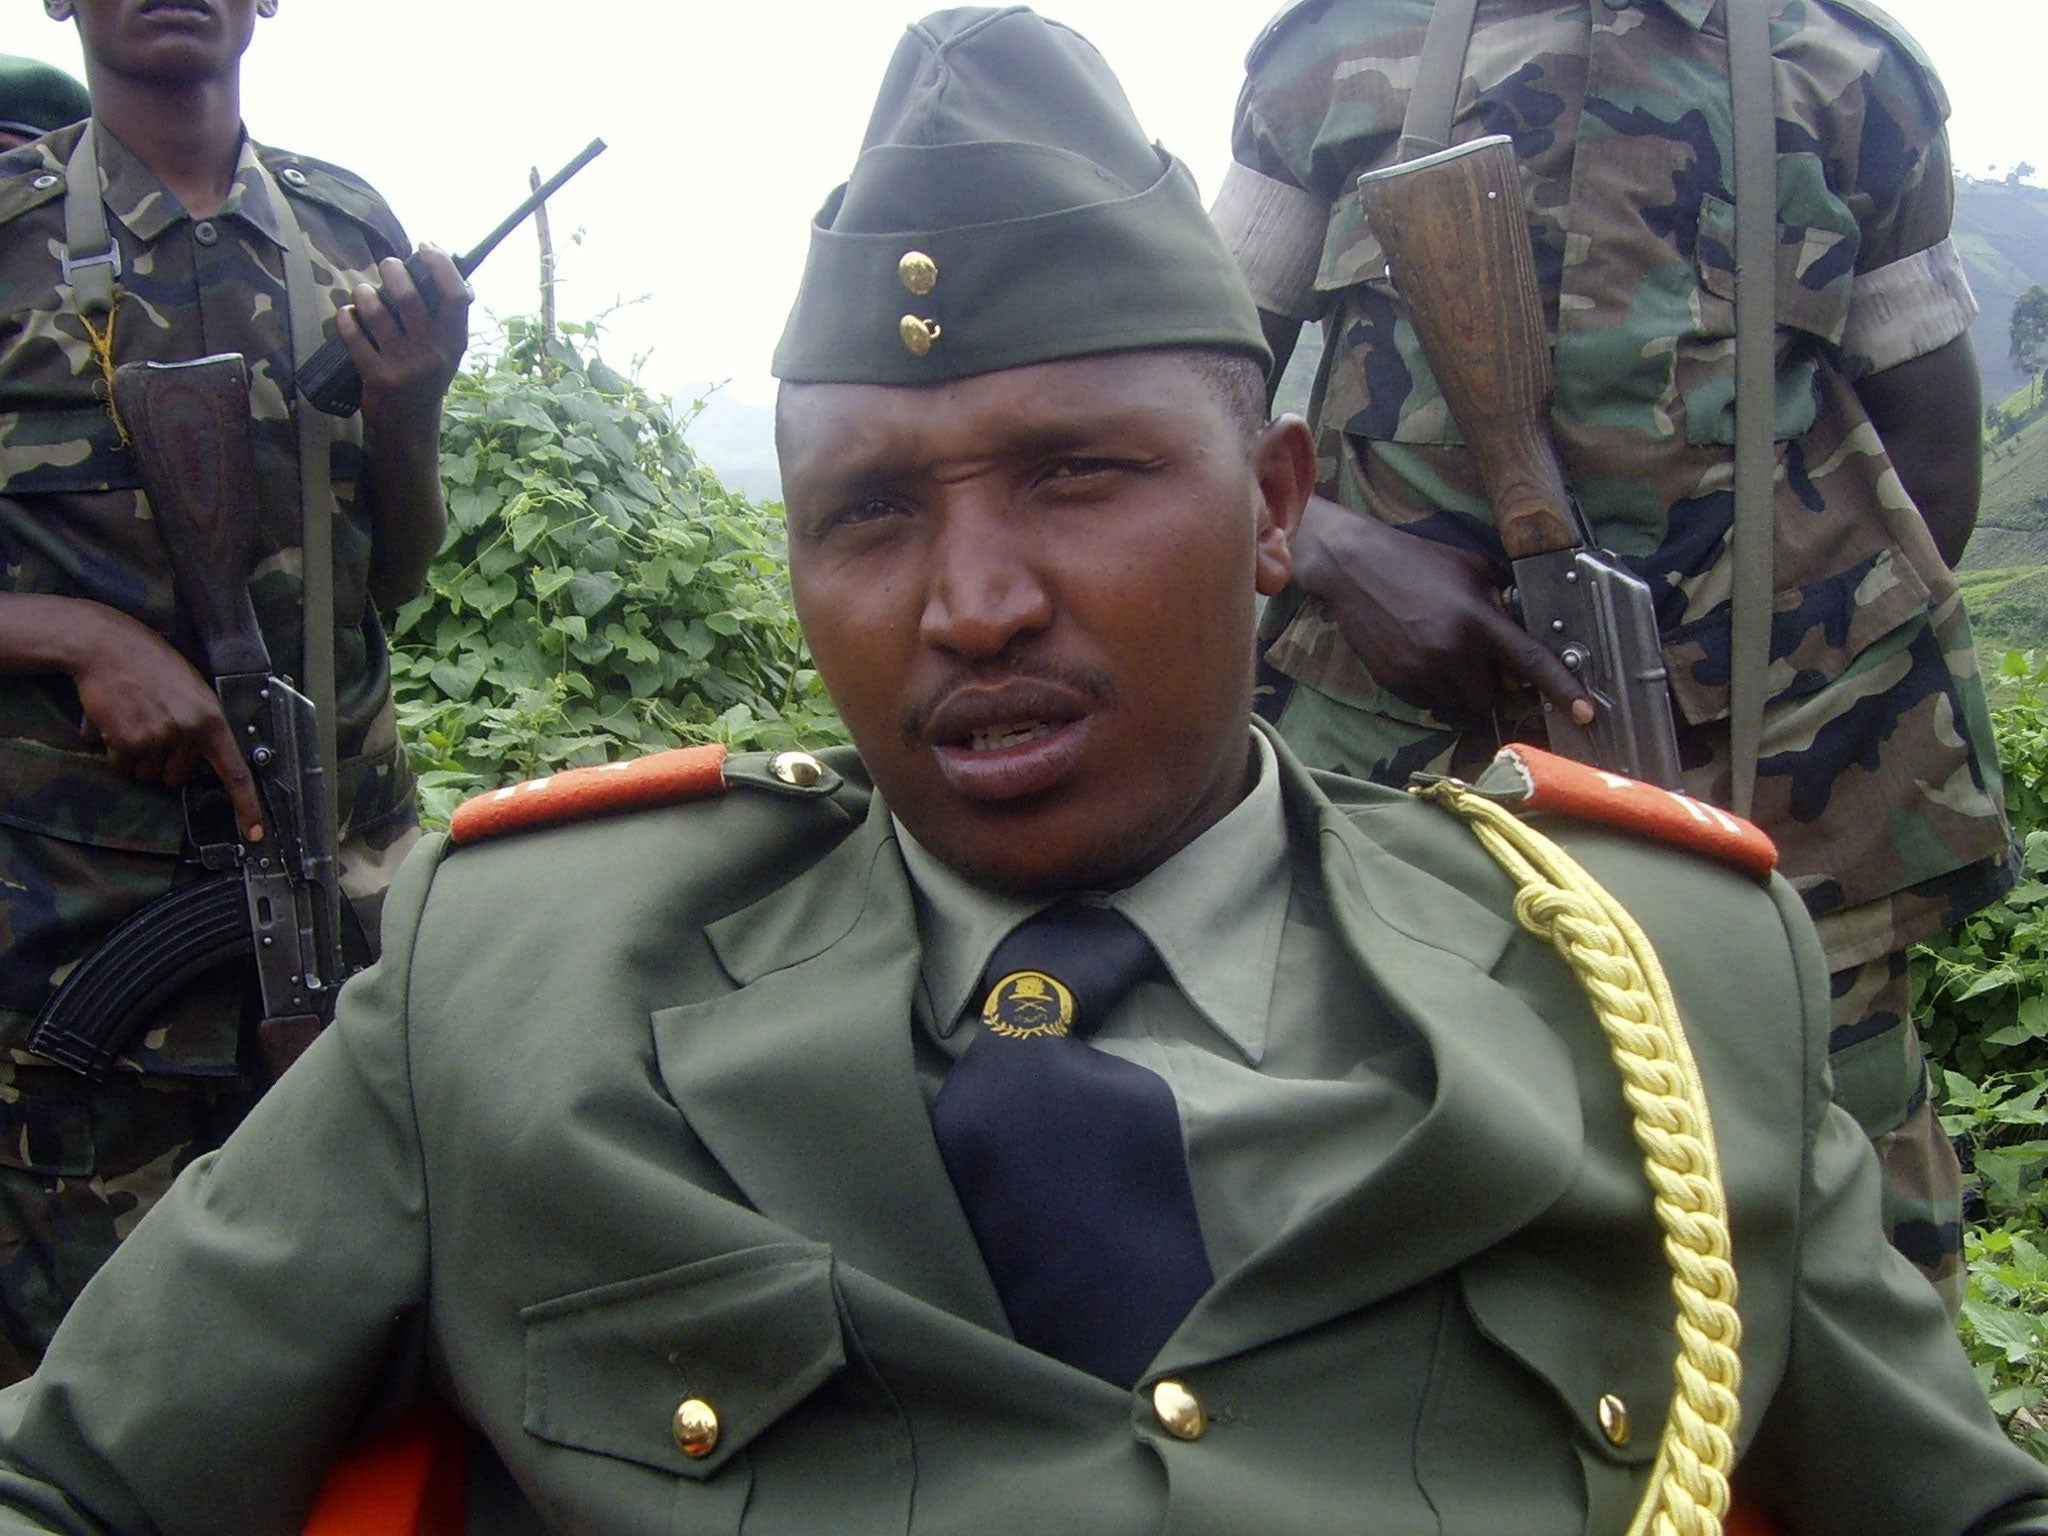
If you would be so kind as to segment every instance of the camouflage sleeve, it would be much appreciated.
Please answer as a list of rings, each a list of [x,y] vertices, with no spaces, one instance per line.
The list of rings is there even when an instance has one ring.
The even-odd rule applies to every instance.
[[[1835,125],[1834,138],[1853,153],[1853,168],[1844,191],[1856,215],[1860,235],[1856,266],[1860,279],[1937,245],[1950,235],[1954,206],[1951,160],[1945,128],[1948,101],[1939,80],[1914,43],[1892,27],[1877,29],[1866,20],[1851,20],[1851,29],[1859,34],[1854,45],[1867,61],[1857,88],[1835,104],[1838,111],[1852,104],[1860,111]]]
[[[1847,374],[1856,380],[1933,352],[1966,333],[1979,308],[1952,239],[1946,238],[1934,245],[1876,270],[1859,273],[1855,279],[1842,344]]]
[[[334,1023],[219,1151],[193,1164],[88,1287],[35,1376],[0,1394],[0,1536],[21,1532],[296,1531],[327,1468],[365,1409],[404,1402],[416,1388],[427,1274],[426,1187],[414,1109],[407,999],[413,940],[435,866],[430,848],[407,865],[387,904],[385,960],[347,985]]]
[[[1862,377],[1928,354],[1966,332],[1978,309],[1950,235],[1955,203],[1951,159],[1945,127],[1948,100],[1937,75],[1916,44],[1887,19],[1882,27],[1867,10],[1847,13],[1864,46],[1873,48],[1857,95],[1861,108],[1851,200],[1859,226],[1856,272],[1842,345],[1850,377]]]
[[[1233,160],[1211,212],[1262,310],[1296,319],[1311,320],[1321,312],[1314,288],[1334,202],[1342,195],[1350,173],[1350,160],[1323,140],[1333,109],[1332,61],[1314,38],[1299,37],[1292,12],[1282,12],[1251,48],[1233,122]]]
[[[1228,170],[1210,213],[1262,310],[1306,322],[1319,314],[1314,286],[1330,211],[1325,200],[1289,182],[1261,174],[1235,160]]]

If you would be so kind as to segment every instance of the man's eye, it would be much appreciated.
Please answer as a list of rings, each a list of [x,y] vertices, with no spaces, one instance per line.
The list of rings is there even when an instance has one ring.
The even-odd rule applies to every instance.
[[[863,497],[844,504],[827,520],[827,527],[848,527],[865,525],[900,515],[905,511],[899,503],[884,497]]]
[[[1120,462],[1087,458],[1067,458],[1053,461],[1046,465],[1043,474],[1043,483],[1060,490],[1083,490],[1103,487],[1130,467]]]

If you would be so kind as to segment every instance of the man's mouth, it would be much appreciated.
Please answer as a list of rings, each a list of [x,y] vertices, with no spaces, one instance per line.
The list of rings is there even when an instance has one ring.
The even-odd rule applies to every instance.
[[[1008,724],[975,730],[970,733],[967,744],[969,750],[977,753],[995,751],[1018,746],[1049,733],[1057,728],[1052,722],[1037,720],[1027,722]]]
[[[929,752],[946,784],[958,795],[983,802],[1016,800],[1047,792],[1062,783],[1081,761],[1092,734],[1095,714],[1108,703],[1106,688],[1056,676],[1014,676],[995,682],[957,682],[914,715],[909,730],[913,744]]]
[[[942,735],[931,744],[932,758],[950,790],[966,799],[987,802],[1015,801],[1050,792],[1067,780],[1083,759],[1096,720],[1094,714],[1080,713],[1058,719],[1026,718],[981,724],[955,735]]]

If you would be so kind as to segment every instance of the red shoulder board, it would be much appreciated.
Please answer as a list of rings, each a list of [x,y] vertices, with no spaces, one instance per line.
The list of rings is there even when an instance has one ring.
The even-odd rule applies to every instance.
[[[1755,824],[1705,802],[1563,757],[1524,743],[1504,747],[1472,787],[1484,795],[1523,810],[1550,812],[1616,827],[1652,840],[1676,845],[1731,865],[1761,879],[1777,866],[1777,849],[1771,838]]]
[[[451,841],[459,847],[509,833],[585,819],[597,815],[687,801],[723,792],[726,746],[715,743],[661,752],[625,761],[573,769],[482,794],[465,802],[453,814],[449,829]]]

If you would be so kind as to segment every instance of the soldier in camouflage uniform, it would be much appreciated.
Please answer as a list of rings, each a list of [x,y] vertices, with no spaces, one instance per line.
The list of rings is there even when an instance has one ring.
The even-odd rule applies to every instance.
[[[344,885],[372,937],[382,886],[416,833],[412,779],[394,727],[386,646],[373,602],[397,602],[417,591],[446,523],[438,479],[439,402],[466,343],[467,290],[443,253],[429,252],[446,302],[430,317],[397,261],[409,242],[382,199],[347,171],[251,142],[239,125],[239,57],[274,0],[221,0],[193,9],[147,11],[137,0],[44,0],[52,18],[78,19],[96,116],[0,157],[0,675],[0,774],[0,1246],[0,1376],[20,1375],[37,1356],[71,1299],[188,1160],[222,1140],[262,1087],[246,1034],[254,978],[216,974],[176,996],[98,1087],[21,1049],[18,1038],[56,983],[119,922],[190,874],[180,787],[204,762],[227,783],[247,832],[258,805],[210,686],[178,647],[190,643],[131,453],[108,407],[104,375],[113,364],[241,351],[250,363],[259,533],[252,597],[275,666],[300,673],[302,485],[286,250],[295,239],[308,251],[318,313],[345,336],[366,380],[361,414],[331,425],[338,807]],[[62,271],[68,168],[85,133],[95,132],[103,207],[123,264],[106,355],[97,347]],[[382,279],[387,301],[357,285]]]
[[[1755,807],[1819,926],[1834,975],[1833,1057],[1839,1096],[1871,1133],[1888,1171],[1892,1237],[1955,1302],[1961,1285],[1956,1161],[1932,1115],[1910,1007],[1905,948],[2003,892],[2014,876],[1998,767],[1967,620],[1950,571],[1976,516],[1978,384],[1965,330],[1975,309],[1948,234],[1952,199],[1942,86],[1911,40],[1865,0],[1771,0],[1778,153],[1776,600]],[[1579,689],[1502,614],[1503,559],[1478,479],[1398,301],[1355,191],[1359,173],[1393,163],[1431,0],[1300,0],[1254,46],[1234,128],[1235,163],[1214,212],[1251,282],[1283,360],[1305,320],[1321,321],[1326,344],[1311,404],[1322,490],[1297,546],[1297,588],[1266,615],[1271,714],[1309,761],[1393,782],[1490,754],[1497,736],[1541,733],[1523,708],[1538,688],[1568,705]],[[1601,541],[1625,557],[1655,592],[1689,790],[1726,803],[1734,396],[1732,133],[1723,7],[1713,0],[1480,0],[1451,139],[1512,134],[1554,343],[1553,426],[1569,476]]]

